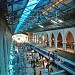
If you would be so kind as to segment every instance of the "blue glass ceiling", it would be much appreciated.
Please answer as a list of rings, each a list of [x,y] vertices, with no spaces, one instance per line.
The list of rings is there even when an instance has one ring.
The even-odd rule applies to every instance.
[[[23,13],[20,19],[19,18],[19,22],[17,26],[16,25],[15,33],[17,33],[19,29],[25,20],[32,10],[33,10],[40,0],[29,0],[29,1],[24,11],[23,12]]]

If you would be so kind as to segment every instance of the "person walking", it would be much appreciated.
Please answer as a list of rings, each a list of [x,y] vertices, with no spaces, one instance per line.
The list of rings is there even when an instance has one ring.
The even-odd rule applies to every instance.
[[[42,72],[40,71],[39,75],[42,75]]]
[[[53,73],[53,69],[52,62],[51,61],[49,68],[51,73],[52,71]]]

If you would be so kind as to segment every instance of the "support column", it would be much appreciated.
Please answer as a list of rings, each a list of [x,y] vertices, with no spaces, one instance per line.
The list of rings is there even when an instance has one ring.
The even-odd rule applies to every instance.
[[[57,49],[57,40],[56,38],[54,44],[55,42],[55,49]]]
[[[39,44],[39,34],[37,37],[37,44]]]
[[[39,43],[41,46],[42,43],[42,39],[41,41],[42,38],[40,33],[39,35]]]
[[[37,35],[35,35],[35,43],[37,43]]]
[[[62,42],[63,46],[63,50],[66,50],[66,43],[64,42]]]
[[[55,47],[57,50],[57,42],[55,42]]]
[[[46,34],[44,35],[45,37],[44,36],[45,41],[44,39],[44,45],[47,46],[46,41]]]
[[[36,43],[36,33],[34,36],[34,43]]]
[[[49,47],[51,47],[51,39],[50,35],[48,35]]]
[[[74,48],[74,52],[75,50],[75,43],[73,44]]]
[[[34,43],[36,43],[36,34],[34,37],[35,42],[34,40]]]
[[[36,45],[38,43],[37,40],[37,34],[36,37]]]
[[[33,35],[33,42],[35,42],[35,35]]]
[[[42,35],[42,44],[44,47],[45,43],[45,35]]]
[[[50,39],[49,45],[51,48],[51,41]]]
[[[32,39],[34,34],[32,33],[28,33],[28,41],[30,42],[34,41]]]
[[[32,40],[34,43],[34,34],[33,36],[33,40]]]
[[[75,31],[73,34],[74,40],[73,47],[75,53],[75,34],[74,36]]]
[[[41,46],[42,44],[42,33],[41,35]]]
[[[34,35],[34,44],[35,42],[35,33]]]

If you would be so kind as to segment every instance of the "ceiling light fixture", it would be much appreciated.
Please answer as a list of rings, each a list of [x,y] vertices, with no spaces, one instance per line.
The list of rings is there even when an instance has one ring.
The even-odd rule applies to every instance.
[[[53,20],[51,20],[52,23],[57,24],[57,22]]]
[[[57,21],[51,20],[51,22],[55,24],[60,23],[64,22],[63,21],[59,19]]]
[[[39,26],[39,27],[44,28],[44,26],[40,25]]]
[[[62,23],[63,21],[59,19],[58,18],[59,23]]]

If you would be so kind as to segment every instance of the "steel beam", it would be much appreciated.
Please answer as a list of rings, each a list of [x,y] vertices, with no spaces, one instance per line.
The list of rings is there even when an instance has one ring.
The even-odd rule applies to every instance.
[[[15,12],[17,12],[21,10],[25,9],[25,6],[24,8],[20,8],[20,9],[14,11],[13,9],[13,12],[12,12],[8,14],[11,14]]]
[[[23,0],[18,0],[20,1],[15,1],[7,2],[8,6],[15,4],[22,4]]]

